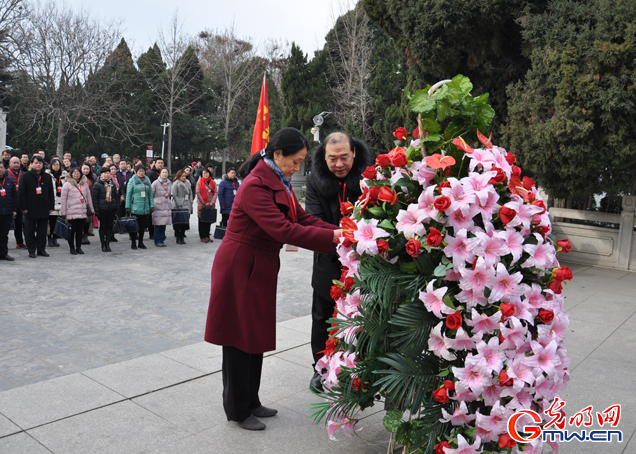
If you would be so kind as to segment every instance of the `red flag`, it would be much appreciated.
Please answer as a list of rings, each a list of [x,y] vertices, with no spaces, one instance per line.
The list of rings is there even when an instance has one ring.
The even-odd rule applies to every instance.
[[[259,105],[256,119],[251,148],[251,155],[258,152],[267,147],[269,140],[269,108],[266,81],[266,77],[264,74],[262,85]]]

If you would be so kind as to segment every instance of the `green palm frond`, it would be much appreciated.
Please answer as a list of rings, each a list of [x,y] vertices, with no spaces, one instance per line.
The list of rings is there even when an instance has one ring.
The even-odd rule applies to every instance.
[[[420,354],[412,357],[408,357],[398,353],[387,353],[386,357],[377,358],[390,367],[390,369],[378,370],[374,372],[383,376],[375,382],[376,386],[396,403],[400,409],[407,410],[413,414],[417,413],[425,402],[433,389],[439,386],[442,380],[439,376],[439,363],[436,357],[431,355]]]
[[[402,330],[391,333],[390,337],[396,340],[391,344],[400,352],[410,352],[417,354],[425,350],[427,347],[431,331],[439,320],[434,317],[425,307],[421,301],[418,300],[412,303],[401,305],[397,310],[390,323],[396,327],[402,328]]]

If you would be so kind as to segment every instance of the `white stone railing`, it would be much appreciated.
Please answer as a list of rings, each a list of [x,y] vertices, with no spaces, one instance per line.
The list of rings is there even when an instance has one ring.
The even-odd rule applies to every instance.
[[[568,255],[563,257],[566,261],[629,270],[636,270],[636,234],[634,230],[635,220],[636,196],[623,196],[622,201],[622,214],[612,214],[550,207],[549,211],[553,226],[553,232],[558,239],[568,239],[572,245],[572,249]],[[576,224],[566,220],[581,220],[613,224],[618,225],[618,229],[614,228]]]

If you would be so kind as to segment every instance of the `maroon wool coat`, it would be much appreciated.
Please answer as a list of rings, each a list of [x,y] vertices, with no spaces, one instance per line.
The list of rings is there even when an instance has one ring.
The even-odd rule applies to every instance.
[[[278,273],[280,266],[279,255],[283,242],[325,254],[332,248],[334,226],[307,214],[294,197],[298,218],[296,223],[292,222],[288,193],[279,178],[264,161],[260,161],[240,186],[235,199],[225,236],[215,255],[211,276],[211,293],[205,333],[205,341],[222,346],[232,346],[248,353],[262,353],[276,349],[276,294]]]

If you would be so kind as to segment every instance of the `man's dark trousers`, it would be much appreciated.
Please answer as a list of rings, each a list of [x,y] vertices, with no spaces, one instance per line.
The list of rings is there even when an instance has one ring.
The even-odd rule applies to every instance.
[[[23,224],[24,215],[19,211],[14,218],[14,233],[16,244],[25,244],[23,235],[24,223]]]
[[[47,237],[48,217],[41,219],[32,219],[27,217],[25,224],[25,231],[26,243],[29,253],[35,253],[36,251],[39,253],[44,252],[46,247]]]
[[[5,215],[0,215],[0,257],[5,257],[8,253],[8,233],[10,229],[11,224],[13,220],[13,214],[7,214]]]

